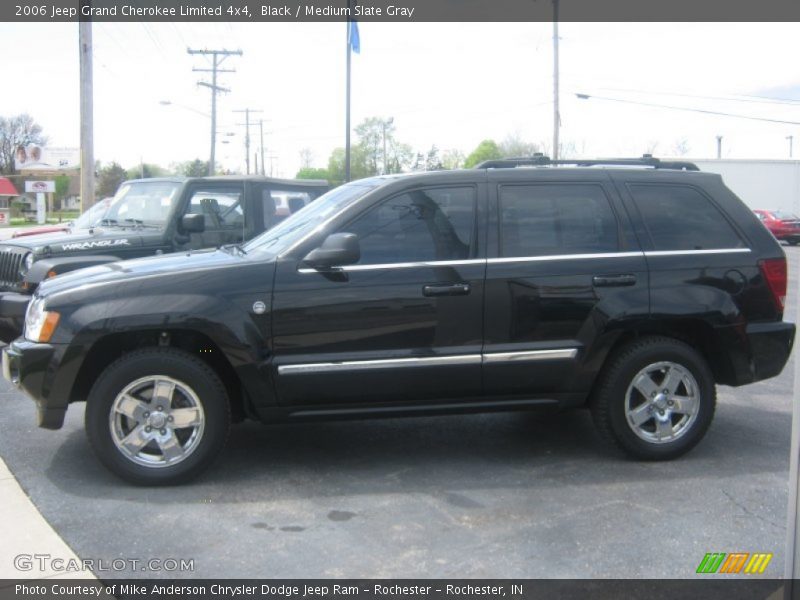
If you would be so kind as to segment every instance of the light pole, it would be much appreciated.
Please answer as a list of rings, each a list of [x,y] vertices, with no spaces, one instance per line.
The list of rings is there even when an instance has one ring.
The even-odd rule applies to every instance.
[[[722,141],[723,137],[722,135],[718,135],[716,136],[717,146],[717,159],[721,159],[722,151]]]
[[[785,139],[789,141],[789,159],[793,158],[793,135],[788,135]]]
[[[393,117],[390,118],[382,122],[383,136],[383,173],[384,175],[388,173],[387,164],[387,154],[386,137],[386,133],[387,127],[393,125]]]

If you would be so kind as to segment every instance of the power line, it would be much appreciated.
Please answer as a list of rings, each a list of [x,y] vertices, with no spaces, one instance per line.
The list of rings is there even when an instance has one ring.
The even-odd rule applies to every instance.
[[[212,82],[199,81],[197,85],[207,87],[211,90],[211,138],[210,157],[208,167],[208,175],[213,175],[215,167],[216,123],[217,94],[221,92],[230,92],[230,89],[217,85],[217,77],[218,73],[234,73],[235,69],[221,69],[220,66],[225,59],[232,55],[242,56],[242,50],[231,50],[223,49],[215,50],[186,48],[189,55],[201,55],[210,56],[212,61],[212,68],[208,69],[192,68],[196,72],[208,72],[212,73]]]
[[[676,92],[660,91],[654,91],[626,88],[599,87],[599,89],[615,92],[625,92],[639,94],[682,97],[709,100],[714,100],[736,102],[755,103],[772,104],[794,106],[800,105],[800,99],[777,98],[749,95],[740,95],[740,97],[733,97],[693,94]]]
[[[580,93],[576,93],[577,98],[586,100],[591,99],[595,99],[621,103],[652,107],[661,108],[721,116],[766,122],[795,125],[800,125],[800,122],[775,119],[730,113],[718,111],[714,111],[695,108],[651,103],[591,95]]]

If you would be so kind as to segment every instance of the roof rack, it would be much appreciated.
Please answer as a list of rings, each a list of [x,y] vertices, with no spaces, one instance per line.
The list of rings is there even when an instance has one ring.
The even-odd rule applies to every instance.
[[[696,164],[686,161],[663,161],[649,154],[645,154],[640,158],[581,159],[552,160],[543,154],[535,154],[531,157],[518,157],[484,161],[475,166],[476,169],[501,168],[513,168],[521,166],[549,166],[556,165],[593,166],[647,166],[657,169],[665,169],[691,171],[700,171]]]

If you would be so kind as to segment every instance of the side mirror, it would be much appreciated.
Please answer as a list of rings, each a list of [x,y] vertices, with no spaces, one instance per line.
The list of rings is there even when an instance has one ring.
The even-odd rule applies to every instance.
[[[360,258],[360,250],[358,238],[355,234],[347,233],[336,233],[328,236],[324,241],[321,246],[311,251],[302,261],[316,269],[321,269],[357,263]]]
[[[201,233],[205,231],[205,217],[201,214],[187,214],[182,217],[180,222],[182,233]]]

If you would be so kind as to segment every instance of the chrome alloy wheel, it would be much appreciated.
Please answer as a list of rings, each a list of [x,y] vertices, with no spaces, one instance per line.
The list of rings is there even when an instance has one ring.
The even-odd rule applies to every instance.
[[[650,443],[661,444],[675,441],[688,432],[698,416],[700,390],[695,377],[684,367],[676,363],[668,361],[661,361],[647,366],[638,372],[634,377],[626,392],[625,399],[625,412],[627,421],[632,431],[640,438]]]
[[[167,376],[154,375],[138,379],[127,385],[117,396],[112,405],[109,417],[109,424],[113,442],[125,457],[137,464],[153,468],[172,466],[186,460],[198,446],[203,436],[205,423],[205,415],[198,396],[187,384]]]

